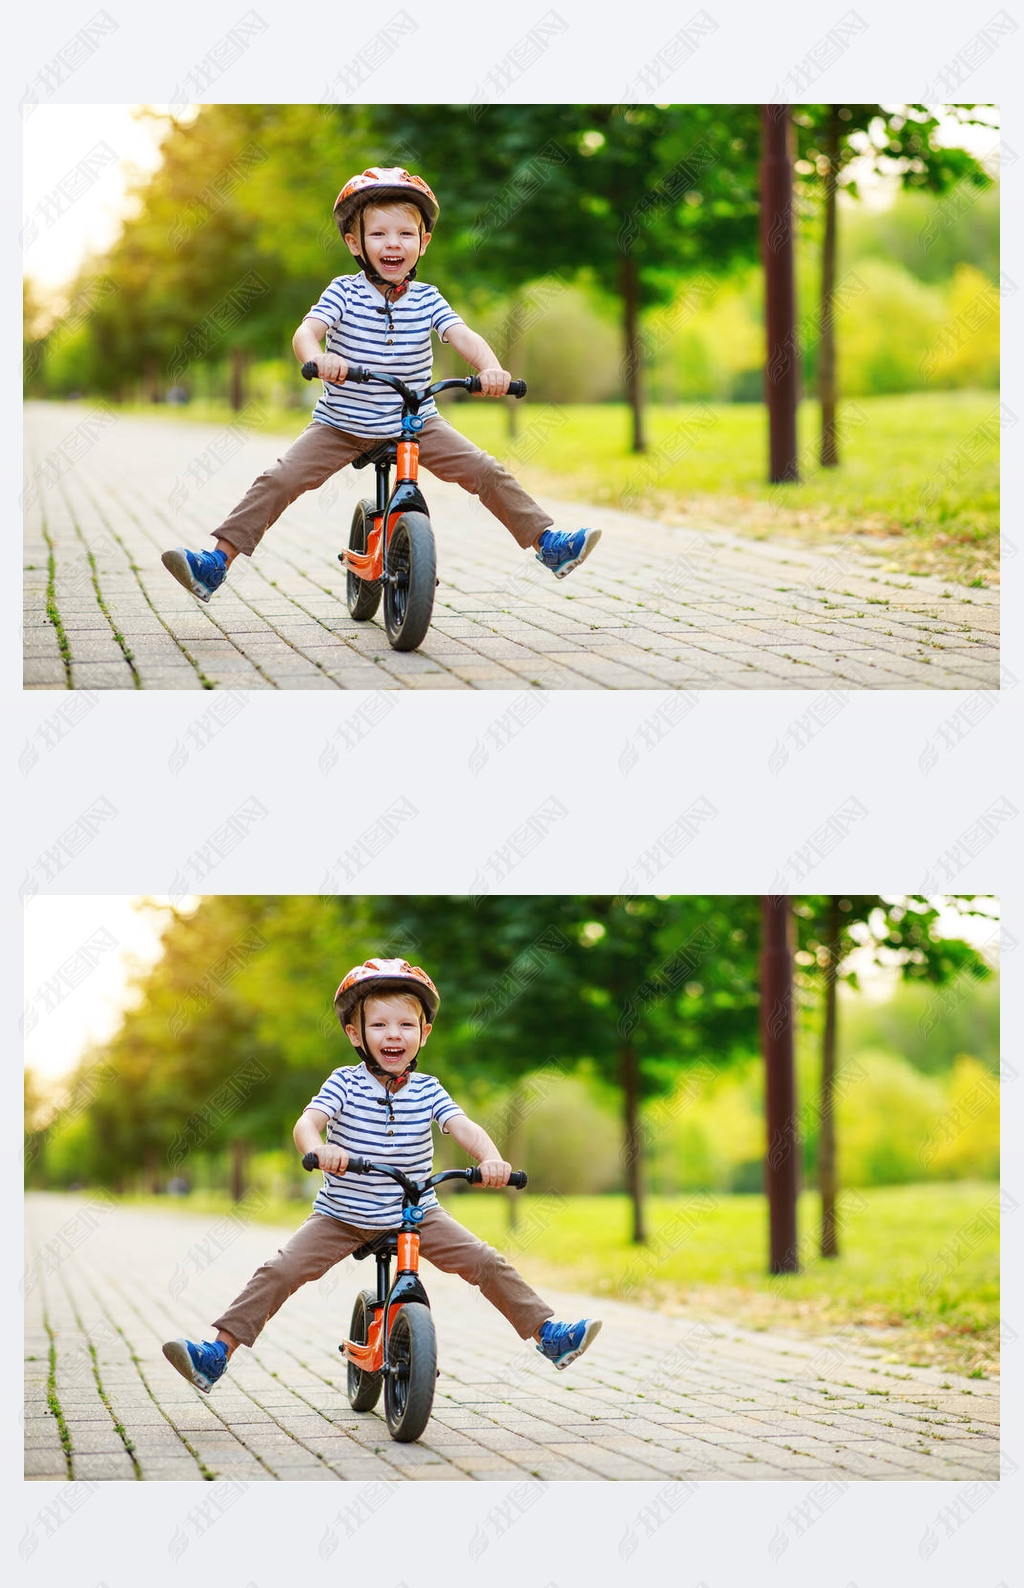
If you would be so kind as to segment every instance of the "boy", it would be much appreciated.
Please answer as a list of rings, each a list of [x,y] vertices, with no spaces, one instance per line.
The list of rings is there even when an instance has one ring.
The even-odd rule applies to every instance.
[[[314,361],[325,386],[308,427],[273,468],[262,474],[217,531],[214,552],[192,552],[183,546],[164,553],[161,561],[186,589],[205,602],[220,587],[236,554],[251,555],[265,531],[302,492],[315,488],[382,438],[399,434],[402,399],[382,383],[345,387],[349,362],[392,374],[417,389],[431,382],[431,329],[450,344],[478,371],[484,394],[501,397],[511,381],[482,337],[469,328],[431,285],[414,281],[417,263],[427,248],[440,208],[426,181],[402,168],[372,168],[350,179],[336,200],[334,216],[346,244],[361,267],[359,274],[336,277],[296,331],[291,345],[300,364]],[[551,519],[496,460],[471,443],[442,418],[431,398],[418,411],[426,421],[419,437],[421,462],[437,476],[476,494],[523,548],[533,548],[540,561],[562,579],[587,557],[601,536],[599,529],[554,532]]]
[[[403,960],[372,959],[348,972],[335,995],[335,1009],[362,1063],[336,1069],[296,1122],[292,1136],[299,1153],[316,1152],[326,1178],[311,1215],[275,1257],[260,1267],[228,1310],[215,1321],[215,1343],[174,1340],[163,1345],[164,1356],[195,1386],[208,1394],[239,1344],[252,1345],[265,1323],[298,1287],[317,1278],[381,1230],[400,1225],[402,1191],[388,1176],[369,1174],[344,1178],[350,1155],[392,1162],[415,1180],[431,1174],[433,1119],[478,1161],[484,1185],[506,1185],[511,1170],[483,1129],[468,1118],[433,1076],[413,1074],[441,1000],[427,973]],[[440,1208],[433,1190],[421,1199],[420,1247],[422,1255],[443,1271],[458,1273],[479,1288],[525,1339],[533,1337],[539,1351],[562,1370],[586,1350],[602,1324],[586,1318],[573,1326],[552,1322],[552,1310],[500,1254],[467,1231]]]

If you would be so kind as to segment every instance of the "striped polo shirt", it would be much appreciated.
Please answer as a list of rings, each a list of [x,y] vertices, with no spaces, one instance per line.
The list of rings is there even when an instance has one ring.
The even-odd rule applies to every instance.
[[[396,1166],[414,1180],[423,1180],[432,1173],[433,1147],[431,1125],[435,1119],[443,1131],[448,1120],[463,1112],[435,1077],[417,1072],[389,1100],[385,1087],[361,1064],[336,1068],[307,1106],[328,1115],[327,1141],[353,1155]],[[314,1199],[313,1210],[359,1226],[393,1228],[401,1224],[402,1187],[382,1174],[325,1175],[325,1184]],[[439,1205],[433,1189],[422,1198],[419,1206],[425,1209]]]
[[[307,314],[329,326],[324,349],[354,364],[393,375],[415,389],[431,382],[432,368],[431,330],[444,340],[449,327],[463,322],[433,285],[416,281],[388,307],[387,300],[360,272],[337,277]],[[313,411],[313,419],[359,436],[398,436],[401,422],[401,397],[387,386],[377,382],[325,384]],[[437,413],[436,404],[430,398],[418,411],[425,418]]]

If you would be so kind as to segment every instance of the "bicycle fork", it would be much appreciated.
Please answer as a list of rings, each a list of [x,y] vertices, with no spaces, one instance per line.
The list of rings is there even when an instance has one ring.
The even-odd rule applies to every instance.
[[[367,1339],[365,1343],[346,1340],[339,1348],[344,1359],[363,1371],[392,1373],[396,1370],[389,1360],[389,1337],[394,1318],[400,1306],[409,1301],[416,1301],[429,1307],[429,1300],[418,1274],[419,1250],[419,1230],[402,1228],[397,1237],[397,1257],[394,1284],[390,1280],[390,1254],[386,1251],[376,1253],[377,1279],[377,1297],[367,1329]]]

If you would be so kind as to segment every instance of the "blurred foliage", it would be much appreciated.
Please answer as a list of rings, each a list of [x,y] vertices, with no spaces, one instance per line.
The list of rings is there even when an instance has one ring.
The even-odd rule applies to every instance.
[[[193,911],[167,912],[162,959],[138,978],[136,998],[111,1041],[85,1057],[52,1120],[32,1076],[25,1089],[31,1183],[165,1186],[172,1175],[208,1185],[222,1180],[234,1146],[283,1155],[272,1172],[286,1184],[303,1180],[288,1141],[290,1126],[331,1069],[354,1060],[333,1013],[333,991],[345,970],[373,952],[424,963],[441,986],[442,1008],[423,1061],[469,1110],[528,1161],[531,1170],[569,1190],[605,1190],[625,1184],[622,1114],[625,1054],[633,1054],[640,1145],[654,1186],[666,1190],[697,1185],[744,1191],[758,1188],[764,1137],[757,1008],[758,900],[751,896],[609,898],[605,896],[408,897],[210,896]],[[889,962],[892,975],[914,977],[887,1002],[845,996],[839,1026],[842,1063],[871,1050],[884,1056],[865,1076],[853,1066],[855,1115],[841,1121],[840,1152],[844,1180],[989,1173],[995,1138],[983,1121],[959,1148],[940,1141],[928,1161],[908,1162],[941,1113],[995,1064],[996,998],[983,961],[957,938],[936,938],[931,904],[850,895],[848,979],[865,956]],[[819,997],[816,932],[822,900],[799,899],[801,1128],[807,1173],[814,1161]]]
[[[759,135],[756,106],[488,106],[478,124],[461,106],[209,105],[188,121],[165,120],[162,166],[139,184],[121,235],[106,256],[88,259],[69,288],[67,309],[44,334],[45,315],[29,284],[25,303],[26,377],[29,394],[161,398],[173,383],[196,395],[222,395],[244,361],[282,361],[277,396],[299,408],[307,399],[290,358],[291,332],[331,277],[355,267],[331,220],[332,199],[347,174],[371,163],[404,163],[423,170],[438,191],[443,213],[422,270],[499,346],[524,294],[543,282],[543,310],[506,354],[543,402],[601,401],[621,395],[630,354],[623,342],[624,260],[635,272],[640,346],[652,397],[760,401],[763,342],[756,229]],[[926,381],[918,366],[932,341],[998,273],[998,195],[983,166],[962,150],[939,148],[934,117],[914,120],[915,107],[853,106],[847,122],[844,161],[870,144],[877,167],[905,186],[888,209],[842,206],[839,281],[851,269],[868,287],[838,318],[840,369],[844,395],[994,383],[997,333],[994,315]],[[808,388],[815,375],[821,117],[828,107],[799,107],[801,349]],[[690,301],[695,277],[705,285],[695,311]]]
[[[929,987],[918,983],[902,984],[884,999],[860,998],[850,994],[841,994],[841,1020],[848,1052],[872,1046],[897,1054],[925,1075],[947,1074],[959,1053],[971,1053],[991,1072],[997,1071],[999,1059],[1000,1006],[998,981],[991,977],[977,977],[968,969],[940,987]]]

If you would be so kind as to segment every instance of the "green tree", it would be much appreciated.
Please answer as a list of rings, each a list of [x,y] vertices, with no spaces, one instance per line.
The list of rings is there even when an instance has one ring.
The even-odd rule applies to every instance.
[[[383,932],[403,931],[422,946],[423,962],[441,984],[442,1010],[433,1042],[456,1076],[479,1077],[484,1056],[488,1075],[509,1082],[549,1065],[563,1072],[581,1067],[618,1096],[622,1125],[622,1160],[633,1210],[633,1240],[645,1241],[641,1104],[672,1091],[682,1063],[704,1057],[714,1064],[757,1049],[756,900],[711,897],[617,898],[599,895],[562,897],[511,896],[470,899],[411,896],[378,900],[373,909]]]
[[[990,106],[970,105],[945,106],[941,117],[925,105],[836,104],[793,106],[792,118],[797,130],[797,173],[822,199],[821,279],[818,318],[818,379],[821,414],[821,464],[833,468],[840,462],[835,410],[838,387],[835,350],[835,313],[838,212],[837,193],[840,188],[855,198],[858,194],[856,172],[865,168],[897,178],[905,189],[941,194],[960,183],[985,188],[992,181],[984,165],[964,148],[948,146],[943,140],[951,116],[964,126],[991,125]]]
[[[818,1179],[821,1199],[821,1256],[838,1257],[835,1089],[838,1015],[837,982],[857,986],[858,966],[867,957],[875,963],[896,968],[903,979],[942,985],[960,976],[985,977],[991,970],[984,956],[966,940],[937,934],[936,926],[943,908],[967,916],[989,914],[977,895],[944,900],[941,905],[923,896],[808,896],[794,902],[804,963],[820,971],[823,1009],[819,1111]]]
[[[509,292],[541,277],[582,274],[620,303],[624,379],[631,412],[633,451],[645,451],[640,320],[645,309],[673,298],[681,273],[695,268],[713,272],[739,258],[754,258],[757,246],[756,109],[750,106],[615,106],[605,105],[488,106],[479,125],[466,106],[371,107],[366,111],[368,132],[419,152],[419,164],[437,190],[443,211],[437,239],[446,228],[442,271],[465,284],[488,283],[494,291]]]

